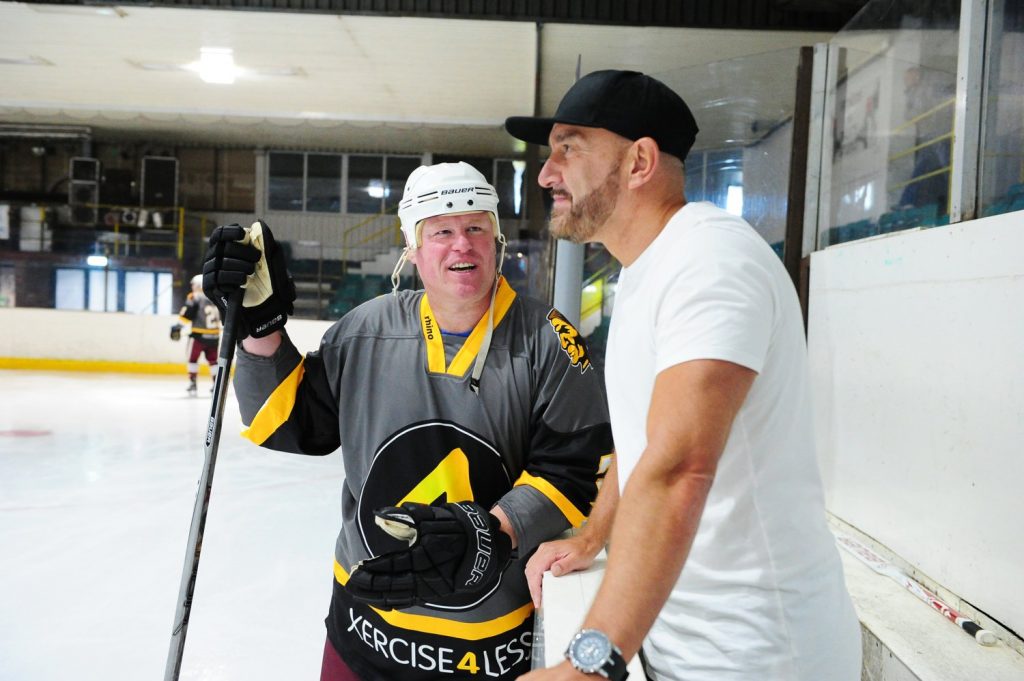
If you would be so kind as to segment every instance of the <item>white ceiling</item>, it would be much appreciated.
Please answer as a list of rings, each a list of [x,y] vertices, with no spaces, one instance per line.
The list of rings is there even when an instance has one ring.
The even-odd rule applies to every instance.
[[[534,23],[196,9],[0,3],[0,122],[89,125],[99,137],[117,135],[166,141],[376,151],[441,151],[503,156],[519,149],[501,127],[506,116],[534,114],[536,63],[540,43],[541,113],[550,115],[574,78],[578,54],[584,73],[601,68],[631,68],[661,76],[689,101],[702,128],[701,147],[742,134],[742,126],[721,115],[735,105],[749,109],[739,118],[771,120],[790,106],[796,47],[826,40],[831,34],[769,31],[740,31]],[[203,47],[232,47],[236,64],[246,72],[232,85],[210,85],[182,66],[197,61]]]

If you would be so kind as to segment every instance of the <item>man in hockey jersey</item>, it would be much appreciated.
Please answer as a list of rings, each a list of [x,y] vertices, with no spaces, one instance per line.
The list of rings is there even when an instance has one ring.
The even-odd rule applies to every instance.
[[[188,348],[188,362],[187,367],[189,379],[188,394],[195,396],[197,392],[198,362],[200,355],[204,355],[215,383],[217,368],[217,356],[221,322],[218,308],[203,292],[203,275],[197,275],[190,281],[191,291],[179,312],[180,323],[171,326],[171,339],[178,340],[184,325],[190,325]]]
[[[213,235],[204,270],[206,291],[222,304],[243,283],[245,290],[235,386],[248,439],[274,449],[320,455],[342,448],[346,477],[342,492],[342,526],[337,542],[322,680],[512,679],[529,669],[533,609],[523,571],[526,558],[540,542],[584,521],[594,497],[601,457],[611,453],[612,444],[602,389],[581,342],[564,347],[568,322],[550,307],[517,295],[496,270],[497,243],[503,247],[494,188],[467,163],[422,166],[411,174],[398,210],[407,247],[395,271],[395,293],[362,304],[326,331],[318,351],[301,356],[283,329],[294,295],[282,253],[265,224],[220,226]],[[424,291],[397,291],[397,275],[406,259],[416,264]]]

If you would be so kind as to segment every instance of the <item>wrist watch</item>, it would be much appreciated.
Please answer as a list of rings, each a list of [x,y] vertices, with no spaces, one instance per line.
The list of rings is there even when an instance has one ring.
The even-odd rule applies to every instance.
[[[595,629],[581,629],[570,642],[566,651],[565,655],[575,669],[586,674],[597,674],[613,681],[624,681],[628,676],[626,664],[619,648],[615,646],[603,632]]]

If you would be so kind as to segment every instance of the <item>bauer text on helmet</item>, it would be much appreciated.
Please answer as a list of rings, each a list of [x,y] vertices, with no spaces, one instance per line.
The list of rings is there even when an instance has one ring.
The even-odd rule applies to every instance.
[[[429,166],[420,166],[408,178],[398,212],[407,247],[415,250],[420,244],[419,227],[423,220],[436,216],[475,212],[487,212],[493,221],[495,238],[501,238],[497,209],[498,197],[494,188],[480,172],[465,162],[441,163]]]

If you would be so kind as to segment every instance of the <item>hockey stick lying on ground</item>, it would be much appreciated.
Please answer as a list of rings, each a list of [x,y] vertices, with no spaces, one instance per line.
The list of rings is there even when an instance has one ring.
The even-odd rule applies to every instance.
[[[177,681],[179,677],[193,594],[196,582],[199,561],[220,437],[225,400],[230,379],[230,371],[235,349],[238,313],[245,290],[239,290],[230,297],[227,304],[222,337],[220,345],[214,393],[205,441],[205,461],[197,489],[176,611],[165,672],[165,681]]]
[[[839,545],[877,573],[887,576],[903,586],[920,600],[924,602],[973,637],[982,646],[993,646],[997,641],[995,634],[982,628],[972,620],[963,616],[944,602],[940,598],[917,582],[904,572],[859,542],[845,535],[837,534],[836,539]]]

